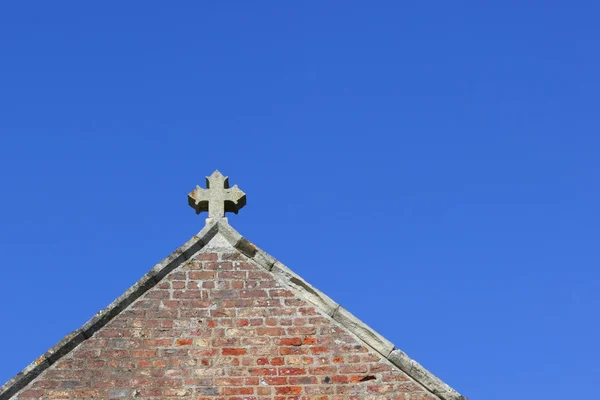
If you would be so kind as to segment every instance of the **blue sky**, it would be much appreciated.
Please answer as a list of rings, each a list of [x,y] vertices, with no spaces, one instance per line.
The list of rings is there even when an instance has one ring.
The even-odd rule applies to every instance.
[[[482,2],[240,2],[14,2],[0,5],[0,255],[3,259],[0,296],[0,381],[4,382],[109,303],[159,261],[201,229],[205,220],[187,205],[186,194],[217,167],[248,194],[248,205],[229,222],[240,232],[340,303],[470,399],[586,398],[597,391],[600,378],[600,298],[599,133],[600,7],[595,1],[546,1]]]

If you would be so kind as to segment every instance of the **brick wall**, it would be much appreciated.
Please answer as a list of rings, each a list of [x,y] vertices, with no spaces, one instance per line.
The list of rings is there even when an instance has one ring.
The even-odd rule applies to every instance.
[[[272,275],[231,248],[227,250],[201,253],[172,272],[96,333],[30,383],[14,397],[20,399],[42,398],[47,399],[143,399],[176,398],[200,400],[290,400],[294,399],[345,400],[416,400],[437,399],[404,373],[367,347],[334,321],[280,285]]]

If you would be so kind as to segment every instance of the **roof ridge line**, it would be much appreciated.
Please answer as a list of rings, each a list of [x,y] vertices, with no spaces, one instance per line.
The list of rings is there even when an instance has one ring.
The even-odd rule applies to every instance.
[[[268,271],[272,273],[298,296],[309,302],[351,332],[362,342],[370,348],[374,350],[417,382],[430,392],[443,400],[467,400],[467,399],[401,350],[395,347],[395,345],[318,289],[314,287],[293,271],[270,255],[247,240],[226,222],[223,228],[219,230],[232,245]]]
[[[80,328],[69,334],[49,350],[0,387],[0,400],[7,400],[56,362],[104,326],[138,298],[158,283],[162,278],[189,259],[206,245],[217,233],[221,233],[231,245],[265,269],[273,274],[296,294],[316,307],[352,333],[363,343],[381,355],[433,394],[444,400],[467,400],[465,398],[386,339],[351,313],[273,257],[250,242],[229,225],[226,219],[207,219],[205,227],[197,234],[157,264],[147,273],[115,300],[96,314]]]
[[[120,296],[86,322],[83,326],[67,335],[49,350],[27,366],[15,376],[0,387],[0,400],[7,400],[56,362],[104,326],[129,305],[155,285],[170,272],[186,261],[203,248],[216,234],[220,230],[217,223],[211,224],[207,223],[201,231],[158,263]]]

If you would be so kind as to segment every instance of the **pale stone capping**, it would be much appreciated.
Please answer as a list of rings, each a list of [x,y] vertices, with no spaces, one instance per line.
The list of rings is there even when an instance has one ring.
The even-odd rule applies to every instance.
[[[309,284],[303,279],[277,260],[270,271],[280,280],[284,282],[288,287],[293,288],[298,295],[312,304],[331,317],[334,315],[339,306],[338,304],[323,293]]]
[[[109,322],[134,301],[151,288],[155,286],[162,278],[195,254],[219,231],[219,225],[205,225],[203,230],[160,262],[118,298],[94,316],[80,328],[68,335],[44,354],[26,367],[14,377],[0,387],[0,400],[6,400],[10,398],[48,368],[86,339],[90,337]]]
[[[257,251],[253,259],[253,260],[268,271],[272,271],[273,268],[277,260],[262,250],[258,248],[257,247]]]
[[[228,224],[226,218],[218,219],[209,218],[206,222],[206,226],[195,236],[156,265],[135,284],[103,310],[99,312],[79,329],[68,335],[47,352],[20,372],[0,388],[0,400],[7,400],[65,355],[104,326],[134,301],[158,283],[162,278],[199,252],[217,233],[221,233],[231,245],[265,269],[273,273],[276,278],[300,297],[309,302],[350,331],[365,344],[377,352],[433,394],[444,400],[467,400],[465,398],[415,361],[410,358],[386,339],[338,304],[267,253],[253,245]]]
[[[412,359],[405,353],[398,349],[394,349],[387,359],[422,385],[427,389],[442,399],[447,400],[466,400],[466,398],[461,395],[423,367],[416,361]]]
[[[224,229],[220,230],[231,244],[261,266],[275,275],[284,285],[288,287],[300,297],[306,300],[339,323],[351,332],[361,341],[384,357],[433,394],[444,400],[468,400],[415,361],[411,359],[403,352],[395,347],[392,343],[316,288],[308,283],[293,271],[277,260],[245,239],[234,229],[225,223]],[[244,252],[242,248],[248,249],[248,253]],[[239,244],[245,240],[243,247]]]
[[[344,308],[340,306],[332,317],[335,320],[352,332],[360,339],[370,347],[372,348],[384,357],[387,358],[394,348],[393,344],[364,323]]]

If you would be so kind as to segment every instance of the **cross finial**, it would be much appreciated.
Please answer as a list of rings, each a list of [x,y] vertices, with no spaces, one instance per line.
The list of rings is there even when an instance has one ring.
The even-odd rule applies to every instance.
[[[228,177],[224,176],[216,169],[209,177],[206,177],[206,189],[197,186],[196,189],[189,193],[188,197],[189,205],[196,210],[197,215],[203,211],[208,211],[208,218],[224,218],[226,212],[232,212],[237,214],[239,210],[246,204],[246,194],[235,185],[231,188],[229,186]]]

